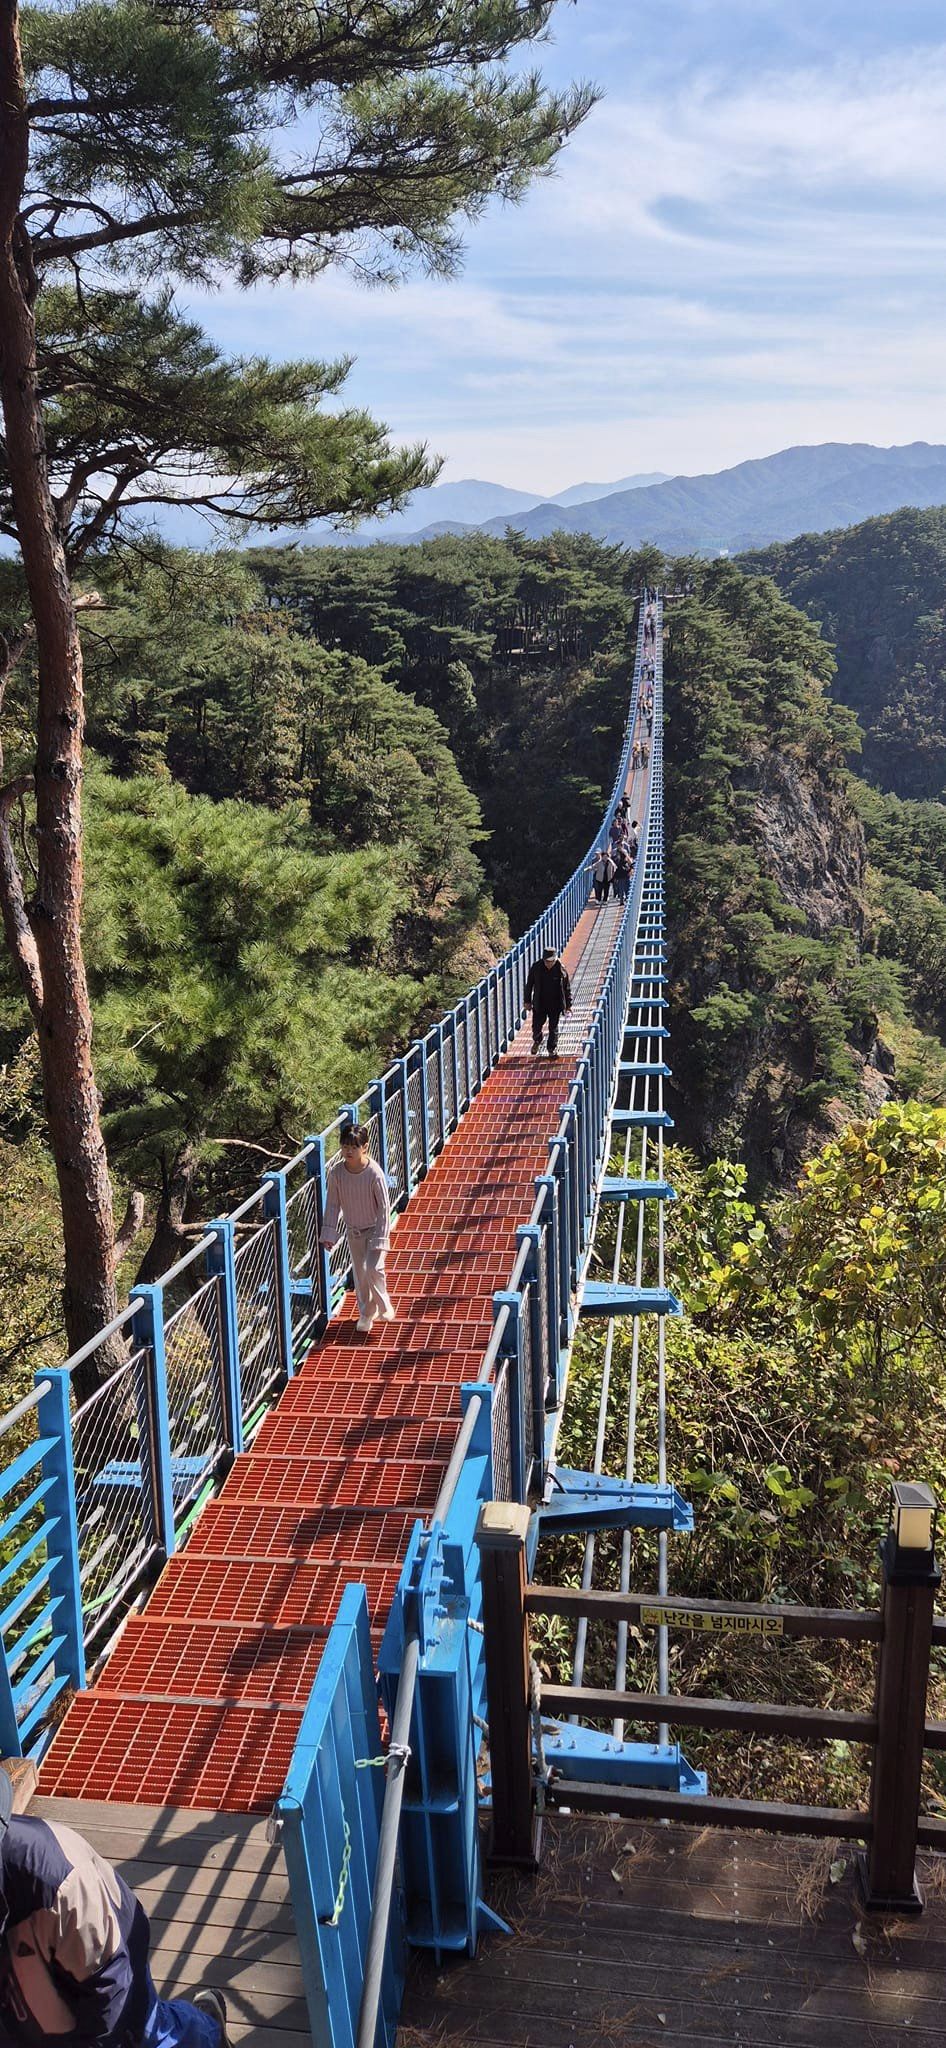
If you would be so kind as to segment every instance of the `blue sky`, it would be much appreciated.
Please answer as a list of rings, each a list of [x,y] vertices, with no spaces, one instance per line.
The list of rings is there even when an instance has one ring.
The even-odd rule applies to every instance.
[[[423,439],[447,460],[443,477],[481,476],[541,492],[639,470],[702,472],[799,442],[946,440],[946,13],[940,0],[583,0],[559,0],[550,43],[537,56],[550,82],[591,76],[606,96],[559,159],[558,170],[517,208],[494,207],[470,230],[464,274],[448,283],[417,278],[396,293],[368,292],[337,272],[302,287],[223,293],[200,307],[208,328],[232,351],[357,356],[346,394],[386,421],[398,439]]]

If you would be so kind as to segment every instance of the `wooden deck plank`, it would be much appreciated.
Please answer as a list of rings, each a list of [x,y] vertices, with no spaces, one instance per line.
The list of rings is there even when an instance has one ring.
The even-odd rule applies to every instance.
[[[700,2010],[639,1998],[618,2007],[587,1999],[556,2019],[532,2009],[528,2001],[487,2011],[465,2006],[459,2010],[438,1996],[425,2000],[422,2017],[413,2013],[404,2021],[399,2039],[402,2048],[424,2048],[427,2042],[476,2044],[476,2048],[811,2048],[812,2043],[832,2044],[832,2048],[904,2048],[943,2048],[943,2026],[938,2020],[927,2026],[906,2026],[902,2020],[886,2023],[860,2018],[849,2025],[829,2019],[784,2019],[774,1998],[761,2015],[740,2009]]]
[[[171,1858],[188,1867],[229,1867],[246,1871],[268,1872],[281,1866],[281,1850],[266,1840],[265,1823],[235,1814],[208,1814],[197,1811],[106,1804],[46,1797],[32,1800],[30,1811],[74,1828],[113,1862],[118,1854],[133,1855],[137,1861],[165,1863]]]
[[[205,1808],[190,1809],[86,1800],[55,1795],[32,1798],[29,1811],[75,1826],[81,1824],[86,1832],[97,1826],[129,1829],[144,1837],[159,1833],[169,1840],[180,1834],[189,1838],[199,1833],[217,1839],[228,1840],[237,1835],[247,1844],[258,1843],[264,1851],[269,1849],[266,1833],[267,1823],[257,1818]]]
[[[152,1924],[151,1968],[161,1995],[188,1997],[204,1984],[218,1988],[226,1997],[233,2038],[243,2048],[312,2048],[298,1948],[282,1851],[266,1840],[265,1824],[235,1814],[133,1806],[57,1798],[34,1798],[30,1814],[74,1828],[116,1867],[139,1898]]]
[[[818,1843],[690,1828],[547,1816],[543,1862],[536,1878],[495,1876],[489,1901],[513,1926],[514,1937],[490,1936],[477,1959],[433,1967],[429,1959],[414,1957],[402,2019],[403,2048],[608,2048],[866,2048],[898,2048],[906,2038],[917,2048],[942,2048],[946,1947],[946,1898],[934,1882],[924,1918],[887,1924],[864,1917],[856,1894],[851,1850]],[[851,1938],[868,1943],[865,1957]]]
[[[215,1894],[213,1902],[212,1926],[215,1930],[240,1929],[249,1938],[258,1930],[265,1930],[274,1941],[285,1934],[295,1937],[295,1924],[290,1904],[281,1904],[277,1897],[259,1901],[247,1896],[228,1897]],[[162,1887],[137,1884],[136,1891],[154,1929],[167,1924],[202,1926],[209,1923],[204,1897],[195,1897],[191,1891],[169,1897]]]
[[[172,1959],[186,1953],[188,1957],[206,1956],[210,1957],[225,1956],[242,1969],[265,1963],[294,1973],[301,1993],[298,1943],[294,1930],[274,1932],[270,1926],[222,1926],[217,1922],[196,1921],[182,1926],[180,1921],[162,1921],[151,1918],[151,1956],[166,1955]]]
[[[142,1861],[130,1856],[119,1858],[122,1873],[129,1886],[143,1896],[145,1891],[151,1894],[174,1896],[187,1895],[194,1899],[244,1899],[257,1903],[285,1900],[286,1895],[285,1879],[279,1871],[266,1875],[238,1869],[203,1869],[181,1864],[167,1864],[163,1868],[153,1860]],[[95,1845],[107,1856],[105,1842]]]

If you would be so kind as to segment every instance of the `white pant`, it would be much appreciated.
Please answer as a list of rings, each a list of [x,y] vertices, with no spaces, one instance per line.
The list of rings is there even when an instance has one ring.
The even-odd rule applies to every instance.
[[[371,1232],[359,1232],[349,1228],[348,1238],[359,1317],[366,1319],[389,1313],[391,1309],[384,1269],[387,1248],[371,1243]]]

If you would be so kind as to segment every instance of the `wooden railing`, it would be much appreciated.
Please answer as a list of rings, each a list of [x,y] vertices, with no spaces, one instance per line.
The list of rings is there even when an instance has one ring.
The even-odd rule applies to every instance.
[[[917,1845],[946,1849],[946,1821],[920,1814],[923,1750],[946,1750],[946,1723],[926,1721],[930,1648],[946,1642],[946,1620],[934,1618],[933,1603],[939,1576],[932,1554],[898,1553],[892,1535],[883,1546],[883,1589],[880,1610],[837,1610],[773,1604],[729,1603],[527,1584],[525,1556],[526,1512],[491,1502],[482,1512],[480,1531],[493,1809],[493,1848],[498,1861],[535,1867],[537,1782],[543,1807],[855,1840],[865,1846],[860,1865],[864,1903],[875,1909],[903,1912],[923,1907],[914,1869]],[[876,1686],[872,1713],[540,1683],[537,1698],[529,1619],[538,1616],[782,1638],[831,1640],[877,1644]],[[745,1732],[769,1736],[864,1743],[872,1749],[870,1802],[865,1810],[691,1794],[540,1776],[533,1738],[536,1714]]]

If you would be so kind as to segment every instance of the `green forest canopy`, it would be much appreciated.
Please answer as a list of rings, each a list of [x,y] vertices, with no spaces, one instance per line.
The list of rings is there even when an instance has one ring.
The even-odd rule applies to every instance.
[[[146,1269],[168,1262],[190,1220],[224,1208],[257,1177],[263,1153],[286,1154],[474,978],[539,908],[590,842],[613,771],[628,700],[629,637],[642,562],[580,537],[501,541],[477,534],[422,545],[209,556],[162,550],[96,561],[93,582],[103,601],[83,621],[93,762],[88,781],[88,952],[105,1123],[116,1171],[145,1187],[153,1236]],[[747,1160],[757,1189],[784,1175],[817,1134],[865,1105],[866,1062],[879,1032],[898,1068],[893,1084],[936,1100],[946,1069],[946,813],[868,790],[845,766],[857,729],[826,693],[832,660],[816,630],[765,581],[720,564],[688,567],[693,594],[669,606],[666,745],[674,1053],[680,1130],[708,1158],[721,1148]],[[29,1188],[30,1230],[8,1224],[11,1309],[0,1307],[0,1356],[18,1349],[27,1326],[46,1327],[57,1267],[55,1219],[44,1200],[42,1123],[21,1002],[8,980],[0,988],[0,1173],[18,1211]],[[838,871],[826,896],[815,875],[827,845]]]
[[[946,799],[946,506],[924,510],[909,508],[840,531],[806,536],[743,558],[745,567],[771,575],[785,594],[820,624],[837,657],[836,695],[854,710],[864,729],[864,766],[870,780],[904,798]]]

